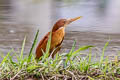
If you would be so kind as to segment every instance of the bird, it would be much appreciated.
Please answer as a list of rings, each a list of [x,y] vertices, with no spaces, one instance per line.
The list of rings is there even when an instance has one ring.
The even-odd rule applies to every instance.
[[[43,50],[45,53],[47,44],[49,37],[51,31],[51,41],[49,53],[49,57],[52,53],[52,58],[54,58],[54,55],[61,49],[61,45],[64,39],[65,34],[65,30],[66,26],[74,21],[75,21],[81,18],[83,16],[78,16],[80,17],[77,17],[69,19],[60,19],[53,25],[52,30],[45,35],[41,40],[38,45],[36,49],[36,57],[34,58],[39,59],[42,55],[43,57]]]

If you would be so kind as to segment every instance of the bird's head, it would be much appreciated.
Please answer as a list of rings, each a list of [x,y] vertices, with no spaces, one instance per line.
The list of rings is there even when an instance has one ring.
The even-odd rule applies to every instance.
[[[83,16],[80,16],[75,18],[69,19],[61,19],[57,21],[54,25],[52,30],[53,32],[57,30],[62,27],[66,27],[66,26],[74,21],[75,21],[81,18]]]

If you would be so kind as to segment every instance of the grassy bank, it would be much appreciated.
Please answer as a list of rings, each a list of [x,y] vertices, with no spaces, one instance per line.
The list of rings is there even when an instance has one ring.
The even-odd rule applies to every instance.
[[[69,53],[64,53],[56,54],[56,56],[53,60],[50,55],[50,57],[48,57],[51,39],[50,37],[49,40],[47,44],[47,48],[44,55],[38,60],[36,61],[35,59],[33,50],[36,44],[38,34],[39,30],[36,34],[34,42],[32,46],[28,55],[29,56],[23,56],[26,38],[24,38],[24,39],[20,55],[19,55],[14,52],[13,56],[10,56],[11,52],[12,54],[14,50],[12,50],[5,56],[1,56],[3,59],[1,63],[0,64],[0,80],[25,80],[31,78],[31,79],[42,80],[119,80],[120,74],[120,63],[117,56],[116,56],[114,61],[110,61],[108,57],[104,58],[104,53],[109,43],[109,41],[107,42],[103,48],[102,54],[100,60],[96,61],[92,61],[94,57],[91,57],[91,48],[95,47],[93,46],[83,46],[76,50],[75,48],[75,44],[77,43],[74,42],[72,47]],[[89,54],[85,57],[80,56],[83,54],[80,52],[85,50],[88,49],[90,50]],[[14,56],[17,60],[18,61],[14,61],[13,58]]]

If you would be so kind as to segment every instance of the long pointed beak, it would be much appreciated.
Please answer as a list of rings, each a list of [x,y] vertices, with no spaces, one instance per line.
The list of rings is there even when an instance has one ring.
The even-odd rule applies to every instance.
[[[73,23],[72,22],[77,20],[81,18],[83,16],[78,16],[80,17],[77,17],[70,19],[67,20],[67,24]]]

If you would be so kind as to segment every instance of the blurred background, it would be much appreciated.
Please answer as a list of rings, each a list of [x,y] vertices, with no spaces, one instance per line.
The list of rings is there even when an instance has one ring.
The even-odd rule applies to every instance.
[[[26,35],[27,39],[25,49],[25,53],[23,54],[28,54],[29,50],[31,47],[35,34],[38,29],[40,30],[38,41],[50,30],[55,22],[61,18],[73,18],[79,16],[84,16],[81,19],[69,25],[66,29],[66,34],[65,39],[62,46],[63,46],[61,52],[68,52],[70,49],[75,39],[77,43],[76,45],[76,49],[80,47],[78,46],[93,45],[95,46],[99,49],[95,49],[94,48],[93,53],[97,53],[101,54],[101,51],[106,42],[108,41],[110,36],[110,43],[108,47],[107,48],[105,55],[118,55],[120,48],[120,35],[119,37],[120,31],[120,0],[0,0],[0,52],[1,52],[5,54],[12,49],[16,51],[20,51],[22,43],[23,40]]]

